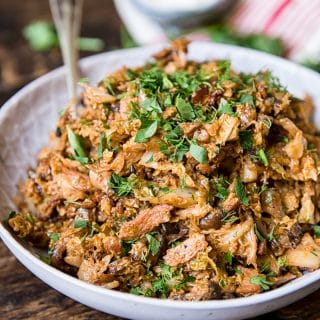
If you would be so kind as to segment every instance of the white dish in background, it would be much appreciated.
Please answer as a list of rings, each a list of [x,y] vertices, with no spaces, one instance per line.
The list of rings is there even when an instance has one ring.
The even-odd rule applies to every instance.
[[[141,297],[106,289],[83,282],[47,265],[39,259],[34,249],[26,248],[9,233],[1,224],[0,235],[4,242],[21,263],[37,276],[49,285],[64,294],[84,304],[105,312],[132,319],[158,320],[181,319],[214,319],[219,320],[248,318],[280,308],[306,296],[320,287],[320,270],[308,274],[274,290],[249,297],[226,300],[217,300],[198,302],[175,301]],[[26,169],[35,163],[36,155],[41,147],[47,144],[49,132],[54,129],[59,112],[67,103],[67,93],[64,77],[64,69],[60,68],[34,81],[13,96],[0,110],[0,220],[6,218],[9,209],[13,209],[12,197],[17,193],[16,184],[26,177]],[[229,46],[198,42],[191,44],[189,58],[196,60],[230,58],[234,69],[238,71],[255,72],[261,69],[270,69],[278,76],[283,84],[288,86],[289,91],[302,98],[307,93],[313,97],[316,106],[315,115],[315,122],[320,124],[320,75],[312,71],[280,58],[248,49]],[[143,64],[151,55],[159,50],[162,45],[117,51],[92,56],[81,61],[83,75],[89,78],[94,84],[105,75],[124,65],[130,66]]]

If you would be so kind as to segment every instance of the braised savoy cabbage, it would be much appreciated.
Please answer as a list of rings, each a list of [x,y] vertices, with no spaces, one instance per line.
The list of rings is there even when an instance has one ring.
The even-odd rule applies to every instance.
[[[19,209],[10,213],[7,223],[14,233],[35,245],[48,250],[49,264],[84,281],[107,288],[144,296],[182,300],[225,299],[251,295],[275,288],[320,266],[319,181],[320,164],[319,160],[320,142],[319,135],[311,120],[313,109],[311,98],[300,100],[289,93],[269,71],[247,74],[233,72],[229,61],[207,61],[201,63],[187,60],[187,42],[180,39],[154,56],[152,62],[137,68],[124,68],[106,76],[95,88],[84,82],[82,104],[73,115],[69,106],[60,117],[50,145],[39,152],[37,167],[29,170],[27,180],[20,185]]]

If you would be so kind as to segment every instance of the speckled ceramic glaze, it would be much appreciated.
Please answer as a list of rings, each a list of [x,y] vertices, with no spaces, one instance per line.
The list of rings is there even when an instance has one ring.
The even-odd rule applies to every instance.
[[[311,293],[320,287],[320,270],[308,274],[272,291],[245,298],[199,302],[184,302],[141,297],[106,289],[83,282],[49,266],[40,260],[36,251],[13,237],[1,224],[0,235],[4,242],[21,263],[37,276],[49,285],[64,294],[82,303],[99,310],[130,319],[161,320],[198,319],[240,319],[252,317],[287,305]],[[64,77],[64,69],[58,69],[36,80],[24,88],[9,100],[0,110],[0,218],[5,219],[9,209],[14,209],[12,198],[17,192],[17,183],[25,178],[27,168],[35,164],[35,159],[40,148],[48,143],[49,132],[53,130],[60,110],[67,104],[67,93]],[[312,96],[316,105],[315,116],[316,123],[320,122],[320,75],[298,65],[270,55],[243,48],[199,42],[190,46],[189,59],[199,60],[228,58],[232,60],[232,67],[238,71],[255,72],[261,69],[271,69],[280,79],[298,98],[308,94]],[[95,83],[105,75],[124,65],[130,66],[141,65],[160,49],[161,45],[156,46],[116,51],[96,55],[82,60],[81,65],[83,75]]]

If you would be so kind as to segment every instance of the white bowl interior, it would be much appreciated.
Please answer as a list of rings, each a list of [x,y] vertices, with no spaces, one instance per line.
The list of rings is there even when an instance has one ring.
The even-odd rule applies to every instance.
[[[64,108],[68,101],[64,76],[64,69],[60,68],[38,79],[27,86],[9,100],[0,111],[0,219],[6,219],[9,210],[15,208],[12,198],[17,194],[17,184],[26,177],[26,172],[29,167],[35,165],[36,156],[40,149],[48,143],[48,135],[55,128],[55,124],[58,118],[58,112]],[[254,297],[237,299],[237,302],[227,301],[213,301],[194,304],[171,301],[166,302],[158,300],[150,303],[150,299],[142,298],[116,292],[91,286],[83,283],[66,275],[45,265],[39,259],[39,272],[35,271],[37,263],[31,256],[4,228],[0,225],[0,235],[17,257],[42,279],[46,278],[45,272],[50,272],[53,278],[59,278],[98,294],[139,303],[145,306],[154,305],[173,308],[183,306],[189,309],[209,309],[242,306],[242,316],[236,312],[229,316],[223,317],[221,312],[219,319],[237,319],[243,316],[251,316],[287,304],[312,291],[320,286],[316,283],[320,278],[320,271],[307,275],[288,284],[281,288]],[[190,47],[189,58],[194,60],[223,59],[231,59],[233,68],[238,71],[249,72],[256,72],[262,69],[270,69],[291,92],[302,99],[307,93],[313,98],[316,107],[314,118],[317,124],[320,119],[320,76],[316,73],[287,61],[270,55],[247,49],[207,43],[195,42]],[[150,59],[150,55],[158,51],[162,45],[126,50],[121,50],[97,55],[82,60],[81,67],[83,75],[89,79],[91,83],[96,83],[107,74],[125,65],[130,66],[140,65]],[[101,310],[107,310],[125,316],[129,314],[101,306],[75,295],[69,294],[60,286],[53,281],[45,280],[52,286],[76,299]],[[282,297],[282,304],[269,303],[266,307],[255,310],[245,309],[247,305],[259,304],[265,301],[270,301]],[[298,291],[291,298],[284,299],[291,291]],[[215,315],[207,313],[207,318],[218,319]],[[170,319],[173,314],[168,316],[161,315],[161,319]],[[184,315],[178,318],[190,319],[191,312],[189,316]],[[308,285],[308,289],[302,295],[301,290]],[[35,255],[37,253],[29,248]]]

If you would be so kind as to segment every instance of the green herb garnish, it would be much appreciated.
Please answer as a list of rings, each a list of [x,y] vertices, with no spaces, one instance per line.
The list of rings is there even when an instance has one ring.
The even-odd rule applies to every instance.
[[[268,158],[266,153],[263,149],[259,149],[259,151],[258,149],[256,155],[258,159],[258,160],[263,163],[264,166],[268,166],[269,164]]]
[[[152,256],[156,256],[159,251],[161,243],[159,240],[152,235],[150,234],[146,234],[146,236],[148,243],[148,248],[150,251]]]
[[[75,220],[74,223],[74,228],[80,228],[82,229],[87,228],[88,224],[87,220],[81,219],[77,219],[79,220]]]
[[[179,115],[181,116],[182,120],[187,121],[192,121],[195,117],[195,113],[190,103],[186,101],[181,97],[179,96],[176,98],[175,105]]]
[[[270,289],[270,285],[271,287],[274,283],[268,280],[267,280],[266,276],[258,275],[260,276],[254,276],[250,278],[250,283],[257,285],[259,285],[262,289],[266,291]]]
[[[207,150],[203,147],[193,142],[191,142],[190,147],[190,155],[200,163],[203,164],[207,163],[208,159],[208,154]]]
[[[240,131],[239,134],[240,144],[242,148],[248,150],[252,148],[253,142],[253,138],[252,134],[250,130],[246,130],[244,131]]]
[[[127,196],[133,193],[133,184],[132,182],[127,179],[129,178],[122,177],[117,174],[113,172],[109,181],[108,184],[114,191],[119,197]]]
[[[81,137],[74,133],[69,125],[66,126],[67,130],[68,140],[70,145],[72,148],[75,154],[75,159],[79,161],[79,162],[83,164],[87,164],[89,160],[86,153],[83,140]]]
[[[282,256],[284,257],[278,257],[277,262],[277,263],[280,268],[284,268],[288,267],[289,261],[288,262],[288,257],[286,256]]]
[[[50,239],[55,243],[56,242],[60,239],[60,234],[55,232],[52,232],[50,235]]]
[[[232,211],[227,213],[226,214],[223,218],[222,217],[220,221],[224,223],[231,224],[232,224],[240,219],[237,215],[236,217],[236,211]]]
[[[217,192],[216,192],[215,196],[220,199],[225,200],[228,196],[228,191],[227,189],[228,185],[226,180],[222,178],[220,178],[218,182],[215,184],[215,188]]]
[[[248,206],[249,204],[249,199],[246,192],[245,187],[239,176],[237,176],[236,181],[235,192],[237,197],[238,197],[242,204]]]
[[[158,121],[154,121],[150,123],[149,122],[148,126],[141,128],[137,133],[134,141],[137,142],[146,142],[156,133],[158,125]]]
[[[232,265],[233,261],[233,257],[229,251],[227,252],[226,252],[224,256],[224,260],[225,260],[227,264]]]
[[[314,229],[314,233],[316,237],[316,238],[320,238],[320,226],[316,225],[312,228]]]
[[[190,275],[187,275],[182,281],[175,286],[174,287],[174,288],[179,289],[185,289],[186,286],[188,282],[193,282],[197,279],[196,278]]]
[[[235,112],[234,112],[231,104],[226,101],[223,97],[220,101],[217,111],[218,116],[219,115],[223,114],[227,114],[231,116],[234,116],[235,114]]]
[[[240,103],[244,104],[248,104],[252,106],[253,108],[255,105],[254,100],[252,95],[250,94],[243,94],[240,99]]]

